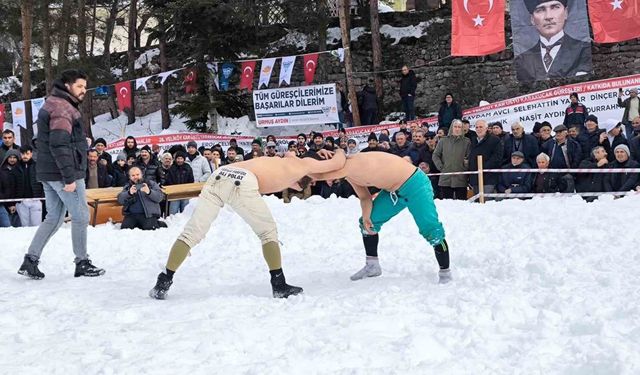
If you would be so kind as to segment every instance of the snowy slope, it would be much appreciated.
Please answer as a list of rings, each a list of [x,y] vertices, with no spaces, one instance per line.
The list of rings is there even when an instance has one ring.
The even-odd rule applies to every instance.
[[[450,201],[437,202],[450,242],[454,282],[443,287],[436,282],[437,267],[432,250],[419,235],[408,212],[401,213],[382,229],[380,251],[383,276],[352,283],[348,276],[364,264],[364,255],[356,224],[359,211],[358,200],[316,199],[285,205],[273,197],[266,198],[279,226],[285,272],[290,283],[305,287],[305,295],[284,300],[272,300],[266,269],[258,243],[245,223],[228,209],[224,209],[205,241],[195,249],[177,274],[169,299],[161,302],[146,297],[167,257],[169,247],[187,220],[188,213],[170,219],[170,228],[154,232],[118,231],[112,224],[89,229],[89,249],[96,264],[108,270],[102,279],[74,279],[68,223],[51,241],[40,266],[47,275],[43,281],[31,281],[15,274],[35,229],[0,229],[3,247],[0,257],[0,363],[1,373],[96,374],[474,374],[640,374],[640,256],[637,245],[637,213],[640,208],[640,196],[616,200],[606,197],[590,205],[577,198],[503,202],[484,205]]]

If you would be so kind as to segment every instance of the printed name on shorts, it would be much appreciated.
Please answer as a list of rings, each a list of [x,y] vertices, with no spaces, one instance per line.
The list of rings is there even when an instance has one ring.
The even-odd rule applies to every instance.
[[[237,180],[242,181],[247,174],[247,172],[242,170],[236,169],[234,169],[222,168],[218,174],[218,175],[229,178]]]

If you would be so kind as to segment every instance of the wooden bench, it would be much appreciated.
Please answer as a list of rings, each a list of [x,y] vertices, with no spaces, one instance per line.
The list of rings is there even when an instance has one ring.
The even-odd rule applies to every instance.
[[[117,200],[117,196],[124,189],[121,187],[109,187],[111,188],[91,189],[86,189],[86,196],[87,202],[91,210],[91,218],[90,223],[93,227],[97,224],[106,223],[110,217],[117,221],[121,221],[122,217],[122,207]],[[197,197],[201,191],[205,183],[191,183],[186,184],[167,186],[163,187],[162,189],[166,197],[166,212],[168,212],[169,202],[182,199],[187,199]],[[107,215],[103,216],[99,216],[99,208],[103,208]]]

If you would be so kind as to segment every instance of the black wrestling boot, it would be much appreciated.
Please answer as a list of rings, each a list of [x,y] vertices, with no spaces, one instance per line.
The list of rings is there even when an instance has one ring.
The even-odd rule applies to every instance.
[[[273,298],[287,298],[292,295],[296,295],[303,292],[303,288],[289,285],[286,282],[282,269],[270,271],[271,275],[271,282],[273,293]]]

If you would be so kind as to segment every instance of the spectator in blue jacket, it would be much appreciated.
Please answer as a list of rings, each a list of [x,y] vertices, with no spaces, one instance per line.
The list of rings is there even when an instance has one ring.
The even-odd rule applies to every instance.
[[[535,165],[536,158],[539,153],[539,148],[537,139],[533,135],[525,134],[524,125],[519,121],[512,124],[511,127],[512,133],[504,137],[504,150],[502,163],[504,164],[508,163],[513,152],[518,151],[522,152],[525,158],[525,162],[530,165]]]
[[[498,185],[498,192],[507,194],[516,193],[531,193],[531,172],[506,172],[501,174],[500,181]],[[504,166],[502,169],[527,169],[531,167],[524,161],[524,154],[519,151],[514,151],[511,156],[511,163]]]
[[[581,147],[575,140],[568,138],[568,129],[563,125],[559,125],[554,128],[555,135],[553,139],[549,139],[542,147],[542,152],[543,152],[551,157],[550,165],[551,170],[552,169],[577,168],[582,159],[582,152]]]

